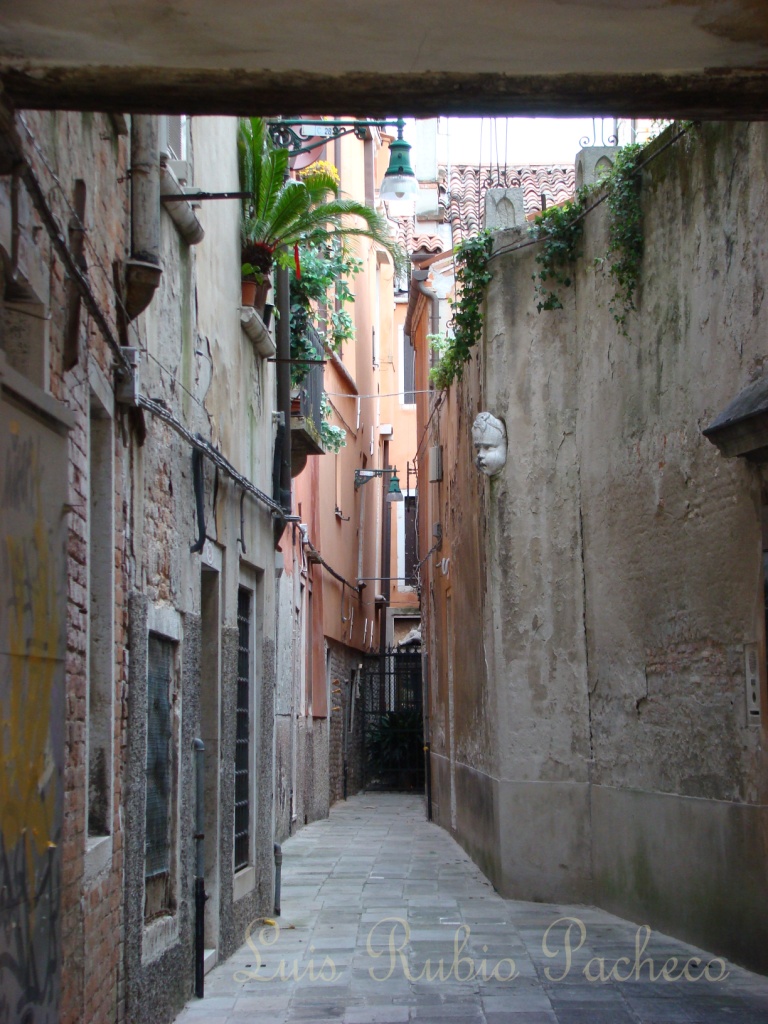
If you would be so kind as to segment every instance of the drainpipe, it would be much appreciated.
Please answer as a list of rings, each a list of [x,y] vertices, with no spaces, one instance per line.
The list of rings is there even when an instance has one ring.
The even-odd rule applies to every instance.
[[[274,842],[275,883],[274,914],[279,917],[281,913],[281,873],[283,856],[281,845]]]
[[[196,245],[204,239],[204,231],[182,186],[167,165],[167,159],[162,159],[160,166],[160,182],[163,196],[179,196],[178,200],[164,200],[163,204],[175,225],[183,241],[188,245]]]
[[[431,753],[430,717],[430,679],[429,674],[430,668],[429,653],[423,649],[424,645],[424,637],[422,637],[422,677],[423,683],[422,690],[423,712],[423,735],[425,762],[425,783],[427,799],[427,821],[433,821],[432,800]]]
[[[386,474],[381,477],[382,481],[382,525],[381,548],[381,592],[384,599],[384,603],[381,608],[380,627],[380,651],[383,659],[387,645],[387,610],[390,606],[391,590],[391,504],[388,500],[388,485],[391,479],[391,474]],[[382,465],[385,470],[389,470],[389,440],[384,440],[382,447]]]
[[[151,115],[132,115],[131,122],[131,255],[125,266],[125,309],[128,320],[132,320],[147,308],[158,286],[162,273],[160,262],[160,179],[158,129],[157,118]]]
[[[408,307],[404,327],[404,333],[410,337],[412,326],[412,321],[418,299],[419,294],[423,295],[430,300],[432,308],[430,319],[430,333],[439,333],[439,307],[440,299],[437,293],[425,284],[429,276],[429,270],[416,267],[412,272]]]
[[[204,742],[196,737],[193,742],[196,779],[195,834],[196,854],[195,879],[195,994],[199,999],[204,997],[205,923],[205,904],[206,900],[204,875],[205,871],[204,852]]]
[[[276,305],[279,315],[277,326],[277,361],[276,365],[277,389],[277,412],[282,413],[284,428],[280,450],[280,473],[279,480],[280,492],[279,499],[286,516],[291,514],[291,445],[290,414],[291,396],[290,325],[289,273],[287,268],[279,267],[276,273]],[[282,530],[284,524],[278,523],[276,528]]]

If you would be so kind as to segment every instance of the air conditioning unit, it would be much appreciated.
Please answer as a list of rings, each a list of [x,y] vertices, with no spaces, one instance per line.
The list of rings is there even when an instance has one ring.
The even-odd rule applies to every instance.
[[[441,445],[436,445],[429,448],[428,459],[428,478],[429,482],[441,482],[443,478],[443,451]]]

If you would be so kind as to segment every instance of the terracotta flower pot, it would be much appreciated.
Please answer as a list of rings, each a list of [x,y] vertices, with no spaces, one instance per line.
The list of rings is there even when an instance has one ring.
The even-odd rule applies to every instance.
[[[257,286],[256,282],[243,279],[241,281],[241,292],[242,306],[254,306],[255,302]]]
[[[269,291],[272,286],[271,282],[267,276],[261,283],[244,278],[241,281],[241,294],[243,306],[252,306],[261,314],[263,314],[267,301]]]
[[[268,294],[272,286],[271,280],[266,276],[264,280],[261,284],[256,284],[256,291],[253,305],[261,315],[263,314],[268,298]]]

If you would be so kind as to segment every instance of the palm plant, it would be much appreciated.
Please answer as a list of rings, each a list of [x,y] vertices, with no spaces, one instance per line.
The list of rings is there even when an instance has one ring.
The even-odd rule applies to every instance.
[[[252,197],[243,200],[241,228],[243,276],[260,280],[271,270],[278,250],[299,245],[323,243],[335,237],[363,236],[372,239],[395,255],[397,247],[390,234],[385,220],[369,207],[354,200],[340,197],[335,176],[322,169],[305,174],[302,180],[289,179],[289,151],[273,146],[264,118],[242,118],[239,124],[238,147],[241,189]]]

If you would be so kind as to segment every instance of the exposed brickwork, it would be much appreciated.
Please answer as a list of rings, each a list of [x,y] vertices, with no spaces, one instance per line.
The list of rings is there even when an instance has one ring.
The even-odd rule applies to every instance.
[[[47,306],[50,313],[49,366],[51,392],[75,414],[75,425],[69,436],[68,565],[64,774],[61,861],[62,1024],[111,1024],[124,1020],[122,1001],[122,838],[120,813],[125,725],[124,703],[126,692],[125,535],[121,464],[125,453],[115,420],[115,698],[113,768],[114,781],[111,853],[91,882],[86,879],[87,816],[86,807],[88,707],[88,576],[89,421],[90,413],[88,364],[90,359],[110,382],[113,356],[81,306],[77,359],[73,369],[63,369],[63,328],[67,303],[67,277],[35,215],[31,215],[26,238],[28,264],[47,268],[50,287]],[[117,336],[112,263],[125,257],[127,222],[126,147],[106,115],[24,114],[21,134],[28,158],[65,236],[72,219],[71,203],[76,179],[86,181],[85,257],[91,289]]]
[[[350,712],[353,688],[357,686],[356,669],[361,658],[360,651],[331,642],[330,646],[331,684],[331,700],[329,754],[329,797],[331,805],[344,797],[346,761],[346,788],[348,796],[358,792],[362,783],[361,772],[361,741],[359,705],[356,699],[350,728]]]

